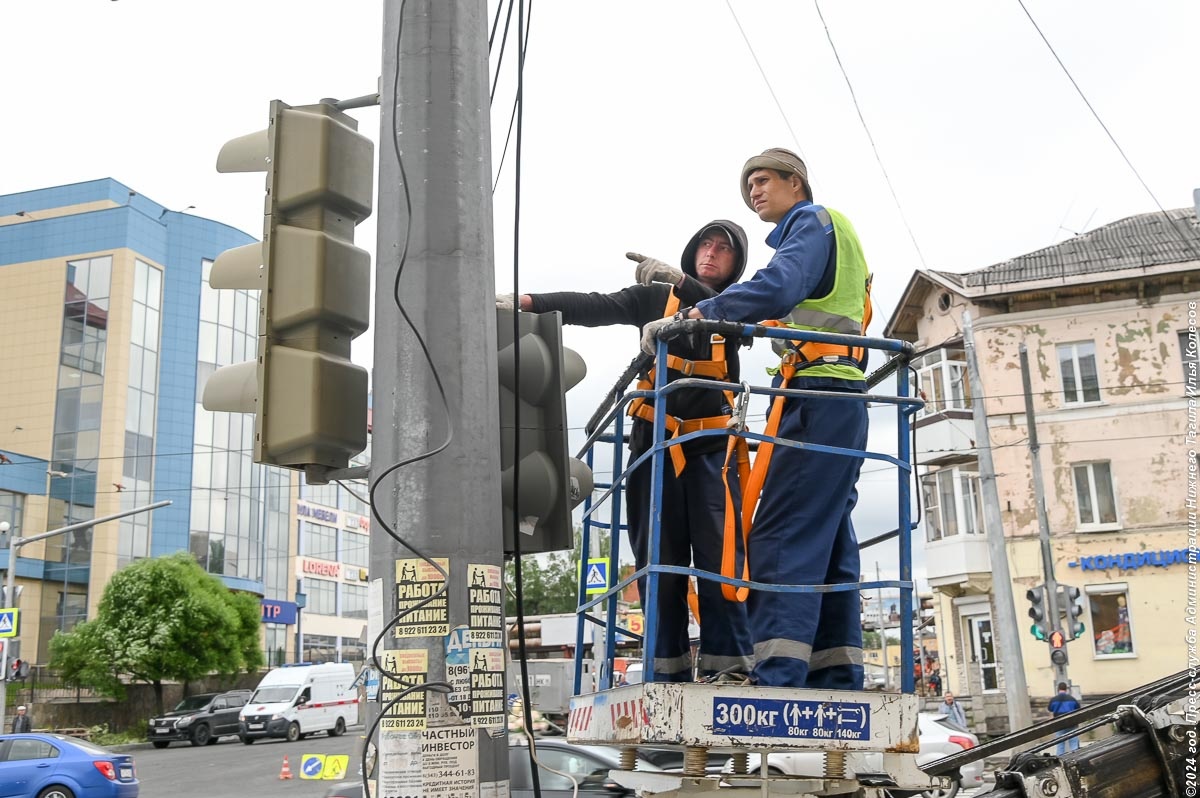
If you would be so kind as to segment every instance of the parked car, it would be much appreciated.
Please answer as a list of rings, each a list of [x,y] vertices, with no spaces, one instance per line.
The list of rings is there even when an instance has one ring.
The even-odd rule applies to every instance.
[[[173,741],[188,741],[194,746],[215,744],[221,736],[239,734],[239,713],[251,695],[250,690],[235,690],[222,693],[204,693],[184,698],[173,710],[161,717],[152,718],[148,723],[147,736],[155,748],[165,748]]]
[[[0,788],[5,796],[19,798],[138,798],[139,786],[133,757],[127,754],[118,754],[80,739],[54,734],[31,733],[0,736]]]
[[[924,765],[978,745],[978,737],[961,728],[942,715],[921,712],[918,719],[919,750],[916,764]],[[819,752],[770,753],[767,757],[768,772],[785,775],[812,776],[822,773],[823,755]],[[983,762],[975,762],[962,767],[959,780],[946,790],[934,789],[917,793],[927,798],[954,798],[962,788],[971,789],[983,785]],[[882,756],[875,752],[864,752],[857,757],[862,763],[865,771],[878,772],[882,769]],[[761,765],[759,756],[751,754],[749,758],[749,773],[758,773]],[[893,798],[902,798],[913,793],[892,790]],[[854,760],[855,754],[847,756],[848,766]],[[725,770],[730,772],[733,766],[727,763]]]
[[[620,750],[611,747],[574,745],[561,738],[538,738],[536,748],[536,754],[543,767],[539,768],[539,779],[542,798],[571,798],[574,792],[572,779],[560,773],[571,774],[580,784],[580,793],[602,793],[613,798],[634,795],[633,791],[624,788],[609,779],[609,770],[619,769]],[[509,798],[534,798],[534,793],[527,740],[523,737],[510,737],[509,754]],[[326,798],[362,798],[362,782],[358,780],[333,785],[326,793]],[[637,765],[638,771],[660,771],[663,770],[646,759],[640,759]],[[562,773],[551,772],[547,767]]]

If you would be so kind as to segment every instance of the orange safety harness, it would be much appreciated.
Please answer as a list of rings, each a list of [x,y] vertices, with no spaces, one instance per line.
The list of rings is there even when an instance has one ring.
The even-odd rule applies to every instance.
[[[667,369],[677,371],[687,377],[696,376],[722,381],[728,380],[728,370],[725,358],[725,342],[722,336],[714,335],[711,340],[711,360],[691,360],[667,354]],[[722,429],[728,426],[731,415],[722,415],[692,419],[683,419],[666,414],[665,425],[671,441],[685,434],[706,429]],[[645,398],[639,397],[630,402],[627,415],[654,423],[654,408],[647,403]],[[676,477],[680,476],[686,464],[686,459],[681,446],[676,444],[668,447]],[[680,300],[673,288],[662,317],[666,318],[675,315],[679,308]],[[637,390],[654,390],[655,371],[652,367],[643,379],[638,379]],[[731,394],[727,393],[727,399],[733,403]]]
[[[748,543],[753,518],[769,467],[774,447],[774,442],[761,442],[747,479],[742,467],[742,454],[738,454],[742,504],[740,519],[735,511],[732,492],[727,477],[729,462],[738,446],[747,447],[746,440],[740,436],[730,435],[727,447],[726,460],[722,472],[726,495],[726,506],[721,568],[721,576],[750,581]],[[865,348],[818,342],[801,342],[792,340],[793,350],[782,358],[778,372],[782,379],[781,385],[786,388],[799,367],[825,357],[840,358],[849,356],[861,364]],[[786,398],[777,395],[772,402],[763,434],[769,438],[775,437],[778,431]],[[727,601],[745,602],[749,595],[749,587],[721,583],[722,595]],[[871,277],[867,277],[862,328],[865,333],[872,318]],[[743,546],[743,561],[740,578],[736,572],[736,548],[739,525]],[[763,321],[760,326],[785,327],[786,323],[776,320]]]

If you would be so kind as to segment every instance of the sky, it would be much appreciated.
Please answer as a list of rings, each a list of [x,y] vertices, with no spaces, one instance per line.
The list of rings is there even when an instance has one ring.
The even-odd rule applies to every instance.
[[[982,268],[1133,214],[1190,205],[1200,177],[1196,154],[1200,118],[1194,38],[1200,27],[1200,4],[1186,0],[1150,0],[1136,6],[1112,0],[885,1],[615,0],[596,5],[560,1],[533,3],[524,84],[520,290],[616,291],[634,281],[628,249],[676,262],[689,234],[712,217],[743,224],[751,240],[749,275],[768,261],[767,227],[742,204],[738,184],[742,162],[775,145],[793,149],[805,157],[816,200],[845,213],[856,226],[874,276],[878,336],[915,269],[964,271]],[[297,104],[373,93],[381,71],[383,4],[380,0],[204,0],[56,0],[5,4],[0,11],[0,61],[7,76],[0,190],[7,193],[110,176],[162,204],[261,235],[262,177],[216,174],[215,157],[224,141],[265,126],[270,99]],[[499,164],[515,91],[515,46],[505,56],[492,113],[497,292],[512,291],[513,154]],[[589,375],[568,397],[572,424],[580,427],[637,349],[634,329],[568,329],[566,340],[588,363]],[[876,471],[862,476],[856,523],[863,539],[895,526],[895,474]],[[872,447],[892,447],[894,423],[882,409],[872,411]],[[872,549],[863,556],[863,571],[895,577],[895,557]],[[353,110],[362,131],[378,141],[378,109]],[[358,227],[358,244],[374,252],[375,218]],[[355,341],[355,360],[370,366],[372,334]],[[749,362],[766,364],[766,347],[759,346]]]

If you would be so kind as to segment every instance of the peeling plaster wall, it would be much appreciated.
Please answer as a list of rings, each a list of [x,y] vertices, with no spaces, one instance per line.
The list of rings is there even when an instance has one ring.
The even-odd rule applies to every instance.
[[[1027,683],[1035,702],[1055,692],[1047,645],[1029,634],[1024,591],[1043,580],[1019,356],[1020,342],[1027,345],[1055,574],[1057,580],[1084,588],[1127,589],[1135,652],[1131,656],[1097,656],[1090,635],[1068,644],[1070,677],[1088,694],[1121,692],[1186,666],[1184,604],[1187,564],[1166,564],[1159,553],[1187,548],[1187,447],[1184,436],[1188,416],[1179,333],[1187,328],[1187,296],[1171,295],[1149,304],[1132,298],[1100,304],[986,315],[976,310],[975,330],[1004,532],[1009,539],[1010,566]],[[963,584],[939,587],[939,644],[954,660],[946,670],[962,692],[978,683],[971,664],[962,659],[969,646],[962,639],[960,617],[947,596],[991,591],[983,575],[969,574]],[[1110,463],[1118,521],[1108,527],[1080,527],[1073,465],[1101,461]],[[1085,341],[1094,342],[1100,401],[1069,405],[1065,403],[1057,345]],[[937,289],[927,299],[917,335],[928,348],[954,336],[961,328],[961,306],[939,313]],[[1109,560],[1109,555],[1144,555],[1142,560]],[[1085,596],[1085,623],[1090,631],[1090,600]],[[984,718],[972,718],[975,723],[990,722],[991,702]],[[1083,561],[1100,567],[1082,569]]]

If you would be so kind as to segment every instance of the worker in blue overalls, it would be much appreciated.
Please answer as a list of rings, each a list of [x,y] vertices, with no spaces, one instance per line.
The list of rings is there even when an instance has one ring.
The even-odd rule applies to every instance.
[[[751,323],[772,320],[790,328],[859,335],[868,314],[870,278],[856,233],[843,215],[813,203],[805,163],[791,151],[775,148],[747,160],[741,174],[741,191],[746,204],[763,220],[776,225],[765,241],[776,251],[768,265],[750,279],[678,313],[676,319],[701,318]],[[837,584],[859,582],[859,553],[850,515],[857,501],[856,483],[863,458],[774,446],[749,536],[748,557],[752,581],[775,584]],[[859,590],[820,594],[749,591],[749,615],[755,660],[751,681],[760,685],[859,690],[863,684]],[[784,439],[864,451],[868,428],[866,404],[861,400],[819,397],[792,397],[782,401],[777,430],[767,432]],[[865,392],[862,349],[772,339],[783,356],[773,384],[789,388],[856,394]],[[666,320],[645,331],[645,347]]]

